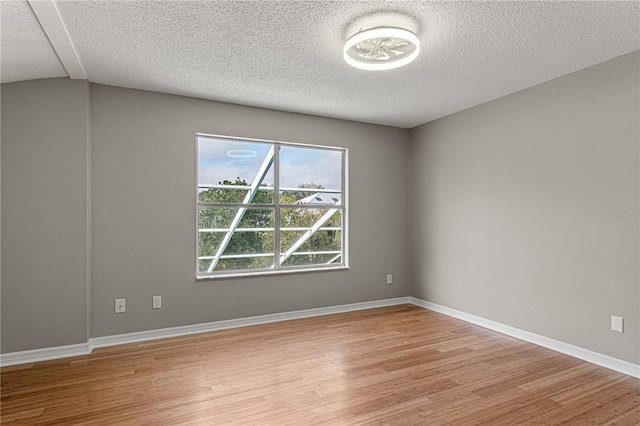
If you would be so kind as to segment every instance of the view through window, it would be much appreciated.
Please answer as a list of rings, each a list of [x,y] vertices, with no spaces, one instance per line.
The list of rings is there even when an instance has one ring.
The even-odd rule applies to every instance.
[[[198,254],[198,275],[202,277],[235,274],[346,266],[345,245],[345,174],[346,150],[342,148],[324,147],[213,136],[198,135]]]

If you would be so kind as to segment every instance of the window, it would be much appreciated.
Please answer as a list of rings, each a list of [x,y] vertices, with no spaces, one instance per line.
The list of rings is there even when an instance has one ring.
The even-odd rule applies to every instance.
[[[202,278],[263,273],[272,273],[313,269],[346,267],[346,194],[345,175],[347,150],[343,148],[325,147],[204,135],[198,135],[197,235],[197,276]]]

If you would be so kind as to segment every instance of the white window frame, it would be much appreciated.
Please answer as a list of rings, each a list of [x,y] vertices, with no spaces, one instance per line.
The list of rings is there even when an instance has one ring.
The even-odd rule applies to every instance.
[[[348,238],[348,148],[324,145],[298,143],[270,140],[201,133],[196,133],[195,141],[196,145],[196,168],[195,215],[196,231],[195,267],[197,280],[208,280],[224,278],[256,276],[291,273],[339,270],[349,270]],[[281,266],[283,256],[290,256],[297,248],[295,244],[286,252],[279,256],[274,253],[274,265],[270,268],[200,272],[199,241],[200,236],[199,221],[199,213],[200,207],[234,207],[242,209],[247,208],[274,208],[274,249],[280,246],[280,210],[284,208],[306,208],[296,204],[279,204],[279,193],[282,189],[279,184],[279,149],[284,146],[299,147],[324,150],[338,151],[342,153],[342,160],[341,199],[339,204],[313,204],[310,208],[314,208],[341,211],[342,218],[341,235],[342,251],[340,255],[342,259],[342,263],[336,263],[305,265]],[[216,138],[248,142],[271,144],[274,150],[273,170],[274,178],[274,204],[228,203],[217,203],[213,204],[200,202],[199,193],[201,188],[199,180],[199,167],[198,141],[199,137],[208,138]],[[229,228],[228,239],[232,236],[238,221],[234,221]],[[318,226],[314,225],[309,231],[309,237],[323,224],[319,222]],[[323,191],[316,189],[309,189],[310,193]],[[297,191],[301,188],[285,188]],[[218,260],[223,254],[218,253]],[[298,247],[305,242],[301,241]]]

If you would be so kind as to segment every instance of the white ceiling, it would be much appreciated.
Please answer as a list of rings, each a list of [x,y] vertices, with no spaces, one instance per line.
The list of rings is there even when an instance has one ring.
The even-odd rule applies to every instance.
[[[234,103],[409,128],[607,60],[640,49],[640,2],[545,2],[301,1],[56,1],[59,12],[90,82],[156,91]],[[68,76],[26,0],[1,1],[1,82]],[[383,25],[402,25],[415,31],[423,44],[418,59],[404,68],[377,73],[350,68],[342,59],[342,47],[346,39],[361,28]]]

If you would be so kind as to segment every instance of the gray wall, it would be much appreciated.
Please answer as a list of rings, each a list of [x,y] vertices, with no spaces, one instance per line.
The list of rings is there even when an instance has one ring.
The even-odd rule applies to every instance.
[[[409,295],[409,225],[408,194],[409,132],[405,130],[220,103],[162,94],[97,85],[91,85],[92,137],[92,337],[326,306],[405,296]],[[195,232],[196,132],[349,147],[350,233],[350,270],[202,281],[195,281]],[[127,313],[115,315],[113,311],[115,298],[126,298]],[[163,309],[152,310],[153,295],[163,296]],[[394,273],[394,284],[386,285],[387,273]]]
[[[408,178],[409,132],[405,130],[211,102],[182,97],[89,84],[65,79],[50,79],[2,85],[2,353],[87,342],[86,338],[257,315],[404,296],[409,294],[409,245]],[[202,281],[195,281],[195,233],[196,132],[340,146],[350,148],[350,270]],[[127,298],[127,313],[115,315],[114,298]],[[164,296],[161,310],[151,309],[153,295]],[[386,285],[386,273],[394,273],[394,284]]]
[[[67,78],[3,84],[1,93],[2,123],[2,201],[2,255],[1,312],[2,328],[1,349],[2,353],[87,342],[88,333],[88,222],[89,84],[85,81],[72,81]]]
[[[85,342],[88,335],[93,337],[271,313],[403,296],[414,296],[636,363],[639,357],[638,217],[632,214],[639,208],[638,52],[427,124],[411,131],[226,104],[59,79],[2,84],[2,353]],[[342,146],[350,148],[350,270],[205,281],[195,281],[195,132]],[[611,314],[625,316],[625,334],[608,331]],[[113,314],[114,298],[127,298],[127,313]],[[151,310],[152,295],[163,295],[163,309]],[[394,285],[385,285],[385,274],[394,273]]]
[[[639,217],[639,56],[638,51],[413,129],[411,139],[412,295],[423,299],[635,363],[640,363]],[[625,334],[610,332],[610,315],[625,317]]]

